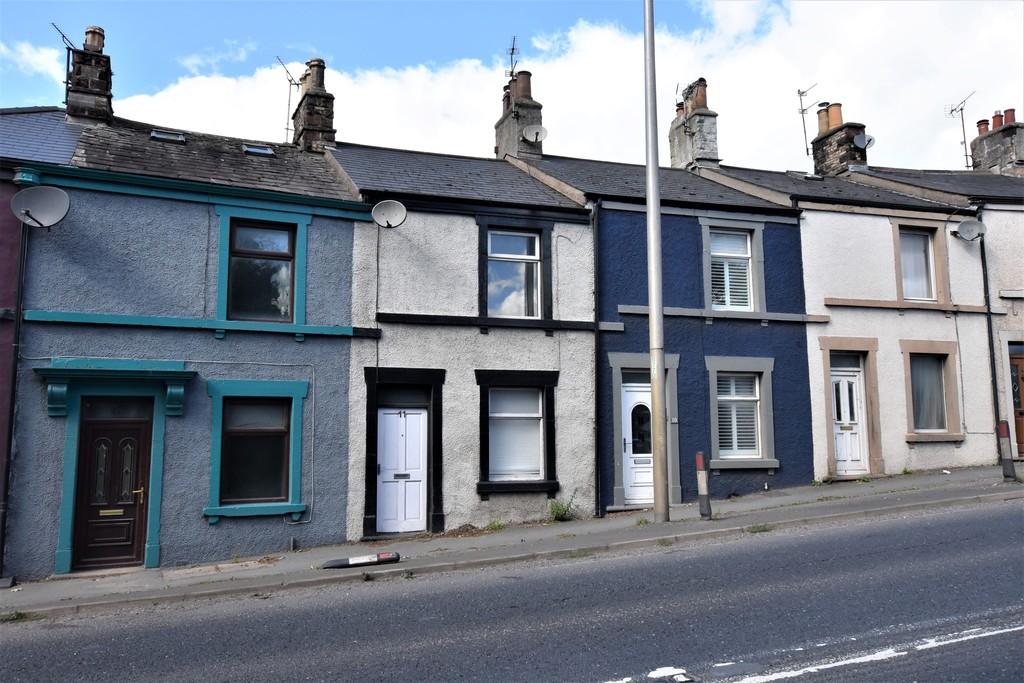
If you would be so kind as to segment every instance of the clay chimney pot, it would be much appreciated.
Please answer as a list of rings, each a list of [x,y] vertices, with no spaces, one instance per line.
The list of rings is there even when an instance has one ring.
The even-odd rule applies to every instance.
[[[519,71],[514,79],[515,89],[515,97],[518,99],[528,99],[532,100],[532,89],[531,80],[532,74],[528,71]]]
[[[977,122],[978,136],[983,136],[989,132],[989,123],[988,119],[984,119]]]
[[[1004,125],[1012,124],[1016,122],[1015,115],[1015,108],[1004,109]]]
[[[830,103],[827,108],[827,115],[828,129],[831,130],[842,126],[843,122],[841,107],[841,103]]]
[[[1002,112],[997,110],[994,114],[992,118],[992,129],[994,130],[998,129],[1002,127],[1004,122],[1004,118]]]
[[[818,135],[820,136],[825,134],[829,130],[828,119],[828,109],[824,107],[817,111],[818,123]]]
[[[697,79],[693,93],[693,109],[705,109],[708,107],[707,98],[707,81],[702,77]]]
[[[96,26],[88,26],[85,32],[85,41],[83,45],[83,49],[90,52],[102,53],[105,41],[105,34],[103,28]]]

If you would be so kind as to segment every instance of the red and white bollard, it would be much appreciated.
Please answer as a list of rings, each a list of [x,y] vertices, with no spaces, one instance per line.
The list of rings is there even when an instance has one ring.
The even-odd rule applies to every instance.
[[[708,465],[702,451],[696,452],[696,463],[698,490],[699,509],[702,520],[711,520],[712,513],[708,488]]]

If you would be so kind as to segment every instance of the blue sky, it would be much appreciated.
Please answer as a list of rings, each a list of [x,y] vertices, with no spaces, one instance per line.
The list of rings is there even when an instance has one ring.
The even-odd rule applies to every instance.
[[[113,64],[115,115],[164,127],[272,141],[286,140],[289,88],[275,57],[280,56],[297,78],[311,56],[327,59],[326,86],[335,96],[335,123],[340,141],[479,156],[492,155],[509,41],[516,34],[521,47],[520,66],[533,71],[533,95],[544,105],[545,153],[642,163],[644,150],[642,0],[476,0],[432,0],[324,2],[65,2],[0,0],[0,106],[59,105],[63,100],[64,50],[52,20],[79,46],[90,23],[104,27]],[[963,165],[960,123],[943,112],[973,91],[965,113],[969,141],[976,121],[1011,106],[1024,113],[1024,0],[803,0],[656,0],[658,108],[662,160],[668,163],[667,130],[675,112],[675,88],[702,76],[708,79],[709,106],[718,113],[719,153],[725,163],[775,169],[809,169],[795,91],[817,84],[809,99],[808,129],[814,134],[814,102],[842,102],[845,120],[862,122],[876,139],[869,161],[874,165],[956,168]]]
[[[612,23],[632,31],[642,31],[642,12],[639,0],[562,1],[556,0],[496,0],[297,2],[64,2],[5,0],[0,4],[0,40],[9,45],[19,41],[61,49],[61,38],[49,23],[54,22],[78,45],[86,25],[101,25],[107,33],[107,51],[134,56],[131,60],[120,59],[115,69],[119,96],[156,91],[191,73],[183,61],[204,73],[214,70],[230,77],[251,72],[253,65],[273,63],[277,55],[287,62],[323,56],[333,68],[348,71],[443,63],[472,57],[488,63],[503,57],[513,35],[519,35],[525,52],[530,52],[529,37],[568,30],[581,18],[597,24]],[[52,104],[54,87],[4,67],[0,105]],[[658,23],[674,31],[689,31],[708,22],[697,4],[684,0],[658,2]]]

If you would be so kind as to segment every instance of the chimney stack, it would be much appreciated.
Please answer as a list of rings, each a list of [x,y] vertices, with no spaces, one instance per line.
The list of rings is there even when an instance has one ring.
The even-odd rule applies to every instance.
[[[324,75],[326,66],[322,58],[313,58],[306,63],[307,69],[300,78],[300,100],[292,116],[294,132],[293,143],[308,151],[322,152],[324,147],[334,147],[336,130],[333,126],[333,108],[334,96],[325,89]]]
[[[66,94],[66,109],[68,117],[73,119],[110,122],[113,118],[112,99],[112,74],[110,57],[103,54],[105,38],[104,30],[97,26],[90,26],[86,29],[83,49],[70,49],[71,67],[67,77]]]
[[[822,103],[822,108],[818,110],[819,130],[818,134],[811,143],[815,175],[838,175],[848,170],[853,166],[867,166],[866,148],[858,147],[854,142],[856,136],[866,133],[864,124],[850,122],[843,123],[841,103]]]
[[[703,78],[699,78],[686,88],[682,96],[682,101],[676,104],[676,116],[670,125],[669,136],[671,167],[676,168],[719,168],[719,161],[717,145],[717,113],[708,109],[707,98],[707,81]]]
[[[991,130],[987,119],[978,121],[978,135],[970,144],[973,169],[977,171],[985,171],[998,174],[1024,176],[1024,124],[1016,121],[1014,108],[1008,108],[1001,112],[996,111],[992,119]]]
[[[495,153],[498,160],[510,156],[518,158],[539,159],[543,155],[542,140],[527,140],[523,134],[525,127],[533,125],[542,126],[542,105],[532,98],[531,71],[520,71],[515,73],[503,90],[502,114],[495,125],[496,137]]]

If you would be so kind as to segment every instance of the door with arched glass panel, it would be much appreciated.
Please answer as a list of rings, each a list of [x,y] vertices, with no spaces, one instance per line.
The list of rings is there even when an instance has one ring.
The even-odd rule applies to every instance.
[[[627,505],[653,504],[653,460],[651,422],[651,389],[649,384],[624,384],[622,388],[622,431],[623,437],[622,450],[624,501]]]

